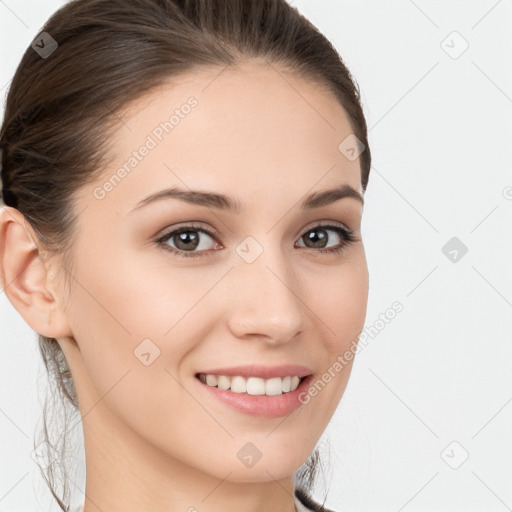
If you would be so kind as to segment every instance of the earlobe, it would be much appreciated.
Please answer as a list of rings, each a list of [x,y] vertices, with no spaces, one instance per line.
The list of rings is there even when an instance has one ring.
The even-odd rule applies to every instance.
[[[35,234],[22,214],[15,208],[4,206],[0,212],[0,276],[2,289],[12,304],[32,329],[42,335],[53,338],[70,335],[70,329],[66,318],[60,308],[60,302],[49,285],[49,275],[47,265],[42,259],[35,241]]]

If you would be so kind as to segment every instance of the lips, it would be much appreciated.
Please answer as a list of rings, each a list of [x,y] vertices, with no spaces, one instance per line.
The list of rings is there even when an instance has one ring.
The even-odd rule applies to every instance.
[[[267,395],[252,395],[248,393],[237,393],[230,390],[224,390],[203,383],[199,378],[195,379],[200,392],[233,410],[246,415],[263,418],[274,418],[286,416],[305,404],[299,398],[308,391],[307,390],[314,378],[312,374],[301,379],[299,385],[295,390],[271,396]]]

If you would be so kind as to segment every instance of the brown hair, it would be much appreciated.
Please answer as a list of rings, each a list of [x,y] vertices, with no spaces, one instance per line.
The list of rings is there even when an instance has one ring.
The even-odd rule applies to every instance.
[[[25,51],[9,88],[0,135],[2,194],[4,204],[18,209],[31,225],[48,254],[61,255],[64,270],[71,269],[73,240],[78,214],[74,209],[74,196],[81,187],[99,177],[105,165],[110,131],[120,122],[116,115],[132,101],[175,76],[203,67],[219,68],[252,58],[263,58],[331,92],[348,114],[353,133],[365,145],[360,157],[362,189],[366,191],[371,163],[365,118],[361,106],[359,88],[334,47],[298,10],[281,0],[73,0],[52,15],[42,29],[56,41],[58,46],[45,59],[31,46]],[[78,407],[71,374],[56,339],[39,335],[39,347],[52,389],[51,398],[60,397],[63,410],[77,413]],[[67,414],[64,426],[59,428],[47,420],[45,402],[43,437],[49,453],[62,453],[61,465],[54,461],[42,475],[62,510],[69,510],[64,457],[67,429]],[[319,458],[317,448],[295,475],[301,498],[313,488]],[[59,496],[56,486],[58,471],[62,471],[63,495]],[[60,434],[52,444],[48,425]]]

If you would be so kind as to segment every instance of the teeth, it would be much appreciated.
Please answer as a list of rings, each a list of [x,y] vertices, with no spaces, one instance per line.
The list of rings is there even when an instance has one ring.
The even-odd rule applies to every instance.
[[[228,390],[230,387],[231,381],[232,380],[225,376],[218,376],[217,380],[218,380],[217,388],[224,390]]]
[[[246,380],[242,377],[238,376],[231,378],[231,383],[230,387],[232,392],[239,393],[246,393],[247,391],[247,384]]]
[[[247,379],[241,376],[236,376],[232,377],[220,375],[209,375],[199,374],[199,379],[204,383],[212,387],[217,387],[223,390],[230,390],[235,393],[246,393],[252,395],[278,395],[295,390],[298,386],[301,380],[298,376],[287,376],[283,378],[277,377],[268,379],[264,379],[255,377],[250,377]]]

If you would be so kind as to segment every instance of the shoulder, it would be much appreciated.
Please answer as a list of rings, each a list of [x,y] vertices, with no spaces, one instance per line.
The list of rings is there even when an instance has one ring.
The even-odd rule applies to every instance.
[[[312,499],[304,490],[299,488],[295,488],[294,491],[295,497],[295,501],[298,512],[337,512],[333,510],[328,508]]]

